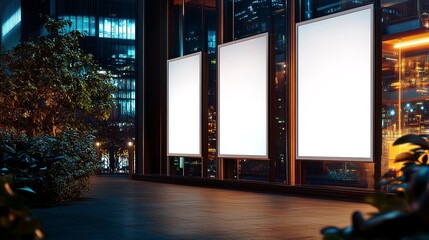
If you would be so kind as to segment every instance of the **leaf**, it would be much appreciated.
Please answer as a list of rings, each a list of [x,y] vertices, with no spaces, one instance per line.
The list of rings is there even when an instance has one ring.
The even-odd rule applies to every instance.
[[[428,154],[424,155],[422,159],[422,163],[425,165],[427,165],[428,159],[428,155],[426,155]]]
[[[24,182],[30,180],[30,178],[19,177],[21,178],[16,178],[15,180],[15,184],[16,183]]]
[[[68,156],[64,155],[59,155],[61,156],[57,156],[49,160],[52,161],[58,161],[66,158]]]
[[[6,144],[3,144],[3,145],[6,149],[7,151],[13,154],[17,153],[16,152],[15,149],[10,146]]]
[[[28,187],[24,187],[20,188],[17,188],[17,190],[30,192],[36,194],[36,192],[30,188]]]
[[[408,152],[403,152],[405,153],[401,153],[396,156],[395,161],[396,162],[404,162],[415,161],[413,157],[413,154],[412,154]]]
[[[395,145],[406,144],[412,144],[417,145],[425,149],[429,149],[429,144],[423,137],[413,134],[409,134],[402,136],[396,140],[393,144],[395,147]]]
[[[419,147],[417,147],[412,149],[411,148],[410,152],[414,152],[425,151]]]
[[[380,213],[383,213],[395,210],[403,211],[406,212],[410,210],[407,202],[405,198],[396,195],[390,196],[383,192],[377,192],[372,195],[366,198],[365,199],[366,202],[378,209]]]

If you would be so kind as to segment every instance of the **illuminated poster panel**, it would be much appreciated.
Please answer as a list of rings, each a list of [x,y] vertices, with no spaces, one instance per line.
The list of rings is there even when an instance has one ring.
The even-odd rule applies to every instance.
[[[322,18],[297,24],[297,158],[305,160],[337,160],[360,161],[372,161],[373,113],[373,7],[370,5]]]
[[[226,44],[220,45],[218,51],[219,57],[218,82],[218,156],[228,158],[241,158],[268,159],[268,73],[268,34],[265,33],[230,43]]]
[[[167,156],[178,156],[201,157],[201,113],[202,101],[201,97],[202,91],[202,54],[201,52],[174,59],[168,61],[168,76],[167,80],[168,84],[167,121]]]

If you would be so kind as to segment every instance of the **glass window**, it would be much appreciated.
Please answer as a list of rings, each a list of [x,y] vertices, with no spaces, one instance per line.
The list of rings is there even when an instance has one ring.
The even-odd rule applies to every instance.
[[[83,20],[82,16],[76,16],[76,24],[75,29],[84,34],[83,29]]]
[[[192,2],[185,2],[185,13],[183,31],[183,53],[184,55],[199,51],[202,49],[202,10],[201,12],[202,7],[200,4],[196,4]]]
[[[277,123],[275,127],[277,140],[276,175],[278,181],[284,181],[286,178],[286,118],[286,69],[286,24],[287,20],[286,11],[286,1],[272,1],[234,0],[233,14],[234,20],[234,26],[233,39],[239,39],[258,34],[263,32],[272,31],[271,34],[275,35],[275,60],[276,58],[275,92],[276,96],[275,117]],[[241,179],[269,180],[269,163],[266,161],[261,161],[238,159],[237,177]],[[275,26],[269,27],[273,24]]]
[[[2,25],[2,38],[4,37],[21,22],[21,8],[18,8]]]
[[[128,54],[127,54],[129,58],[135,59],[135,46],[130,46],[128,49]]]
[[[112,23],[111,18],[104,18],[104,38],[111,38],[112,36]]]
[[[118,27],[119,29],[118,19],[116,18],[112,18],[112,38],[119,38]]]
[[[323,1],[317,0],[302,0],[301,6],[303,6],[302,10],[304,18],[303,20],[307,20],[335,13],[354,8],[370,4],[374,2],[374,0],[321,0]]]
[[[271,13],[273,7],[280,7],[276,2],[275,6],[271,1],[264,0],[260,1],[238,0],[234,0],[234,39],[237,39],[252,35],[259,33],[266,32],[269,30],[269,20]]]
[[[169,52],[169,57],[172,58],[198,51],[207,48],[209,65],[208,67],[209,97],[208,105],[209,111],[208,149],[207,170],[206,168],[208,178],[215,178],[217,169],[216,160],[216,65],[216,40],[217,18],[217,13],[215,1],[183,1],[171,1],[170,9],[171,11],[169,22],[169,35],[172,41],[168,43],[171,48]],[[202,163],[200,159],[184,158],[169,158],[169,163],[171,171],[170,173],[176,175],[196,176],[201,177],[202,173]]]
[[[96,34],[96,24],[95,17],[93,17],[91,16],[89,20],[89,35],[91,36],[95,36]]]
[[[62,19],[66,21],[69,21],[70,19],[70,17],[68,16],[62,16],[58,18]],[[71,32],[70,31],[70,26],[67,24],[64,29],[65,33]]]
[[[130,39],[134,40],[135,38],[135,21],[133,20],[128,20],[127,23],[127,27],[128,39]]]
[[[394,163],[396,155],[409,149],[407,146],[393,146],[393,142],[399,137],[406,134],[429,134],[429,45],[427,39],[429,39],[429,34],[420,21],[419,14],[429,11],[429,1],[412,1],[408,0],[395,2],[387,1],[382,1],[383,22],[382,65],[382,156],[382,174],[389,172],[393,174],[397,174],[397,170],[401,169],[401,163]]]
[[[76,16],[70,16],[71,25],[70,29],[71,31],[76,30],[77,23]]]
[[[89,28],[89,18],[88,16],[84,16],[83,19],[83,28],[82,26],[83,34],[84,34],[88,36],[90,35]]]
[[[119,19],[119,38],[122,39],[126,39],[126,20],[124,19]]]
[[[104,19],[105,18],[101,17],[99,19],[99,37],[103,38],[104,36]]]

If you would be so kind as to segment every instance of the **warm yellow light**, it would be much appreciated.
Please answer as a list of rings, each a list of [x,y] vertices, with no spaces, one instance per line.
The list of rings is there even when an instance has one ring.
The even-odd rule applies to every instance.
[[[96,142],[96,146],[98,147],[102,144],[100,142]]]
[[[395,44],[394,47],[395,49],[402,48],[411,47],[424,44],[429,43],[429,37],[424,37],[426,38],[412,39],[414,40],[405,41]]]
[[[132,141],[128,142],[128,146],[132,146],[134,144],[131,142]]]

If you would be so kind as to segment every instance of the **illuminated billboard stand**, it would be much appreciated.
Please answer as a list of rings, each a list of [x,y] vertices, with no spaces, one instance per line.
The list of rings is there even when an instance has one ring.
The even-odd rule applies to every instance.
[[[348,161],[373,162],[374,102],[374,10],[372,5],[358,8],[304,22],[297,24],[297,137],[296,142],[298,160]],[[317,121],[313,121],[315,116],[319,117]]]
[[[168,59],[167,66],[167,157],[179,157],[180,161],[179,166],[184,174],[184,157],[199,158],[203,160],[203,152],[206,152],[204,147],[205,143],[206,121],[202,114],[207,111],[203,111],[205,105],[203,99],[206,99],[206,95],[203,70],[203,54],[200,52],[169,60]],[[170,173],[170,161],[168,161],[167,168],[168,176]]]
[[[269,37],[267,33],[257,35],[218,46],[218,138],[218,147],[219,169],[222,169],[223,159],[241,159],[270,160],[269,153],[269,117],[270,111],[269,107],[270,95],[269,49]],[[252,120],[247,119],[251,112]]]

